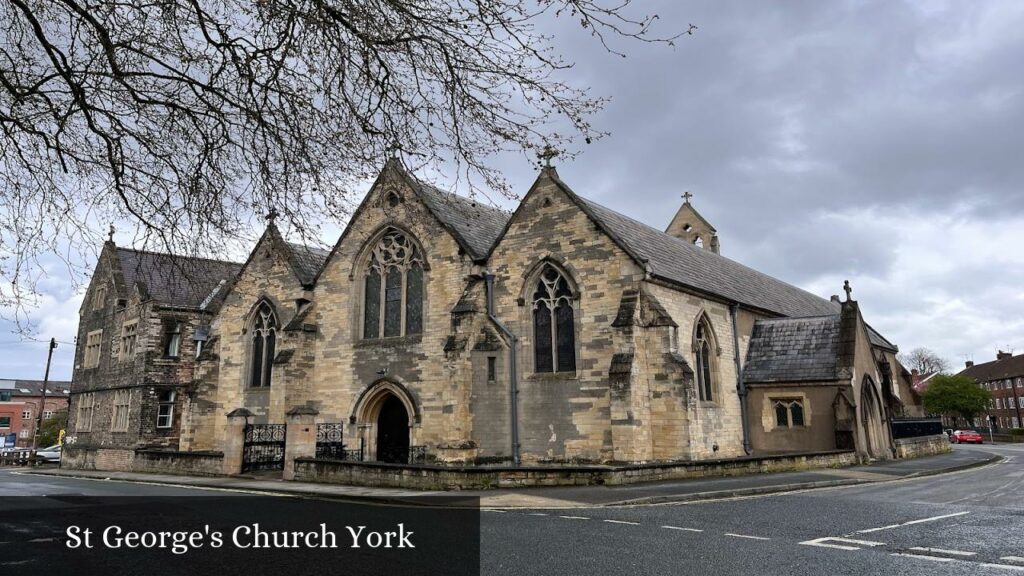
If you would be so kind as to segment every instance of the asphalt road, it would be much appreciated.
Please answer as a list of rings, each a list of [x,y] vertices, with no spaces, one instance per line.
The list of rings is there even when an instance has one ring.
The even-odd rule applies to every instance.
[[[565,510],[484,511],[482,526],[483,574],[836,574],[877,575],[1013,574],[1024,569],[1024,446],[955,447],[959,450],[981,449],[1006,456],[1002,463],[952,474],[870,485],[827,489],[724,501],[626,508],[600,508]]]
[[[481,514],[481,570],[483,574],[593,575],[598,574],[929,574],[1011,574],[1024,569],[1024,446],[988,445],[977,447],[957,446],[955,450],[984,450],[1006,456],[1004,462],[951,474],[882,483],[720,501],[650,506],[577,508],[570,510],[484,510]],[[52,477],[24,476],[5,470],[0,471],[0,495],[181,496],[226,495],[221,491]]]

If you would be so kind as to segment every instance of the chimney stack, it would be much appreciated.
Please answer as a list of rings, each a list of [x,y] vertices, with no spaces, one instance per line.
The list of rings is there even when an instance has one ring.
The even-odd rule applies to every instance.
[[[841,303],[840,297],[837,295],[831,295],[830,300],[833,302],[837,303]]]
[[[974,366],[974,362],[971,360],[967,360],[965,363],[966,368],[970,368]]]
[[[997,353],[996,358],[997,361],[1007,359],[1012,357],[1014,353],[1010,352],[1005,352],[1001,350],[1000,349]]]

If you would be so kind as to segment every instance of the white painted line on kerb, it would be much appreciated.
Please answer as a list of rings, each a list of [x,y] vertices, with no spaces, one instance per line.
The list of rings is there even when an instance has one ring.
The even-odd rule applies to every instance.
[[[881,527],[862,530],[857,531],[857,533],[868,533],[891,529],[927,522],[965,515],[971,512],[963,511],[965,512],[961,512],[920,519]]]
[[[623,521],[619,520],[605,519],[604,522],[609,523],[619,524],[632,525],[639,525],[639,522]]]
[[[852,551],[855,550],[860,550],[862,546],[872,547],[885,545],[885,543],[872,541],[851,539],[832,537],[824,537],[799,543],[803,545],[815,546],[839,549]]]
[[[689,528],[685,527],[680,527],[668,525],[664,525],[660,528],[668,529],[684,531],[693,532],[704,532],[700,529]]]
[[[1003,564],[989,563],[983,563],[979,565],[983,566],[981,567],[997,568],[1009,570],[1020,571],[1024,571],[1024,566],[1007,565]]]
[[[905,557],[912,558],[934,561],[939,562],[951,562],[954,560],[949,558],[933,556],[917,554],[903,553],[892,553],[891,556]]]
[[[910,550],[921,552],[926,552],[959,556],[967,557],[976,555],[975,552],[964,551],[926,547],[911,547]]]
[[[725,536],[740,538],[750,539],[757,540],[762,540],[766,541],[771,539],[769,538],[749,535],[745,535],[732,533],[726,533]]]
[[[1012,562],[1024,563],[1024,557],[1014,556],[1004,556],[1006,557],[1001,557],[1000,560]]]
[[[577,516],[562,515],[558,517],[565,519],[582,520],[588,520],[591,519],[587,517]]]

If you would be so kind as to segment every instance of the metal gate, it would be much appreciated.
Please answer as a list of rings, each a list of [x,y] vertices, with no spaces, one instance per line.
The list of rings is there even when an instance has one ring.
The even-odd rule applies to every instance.
[[[286,428],[284,424],[250,424],[245,427],[242,466],[242,472],[261,470],[283,470],[284,464],[286,433]]]

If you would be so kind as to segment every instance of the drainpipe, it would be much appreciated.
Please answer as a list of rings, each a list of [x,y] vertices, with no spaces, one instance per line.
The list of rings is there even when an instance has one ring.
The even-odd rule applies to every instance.
[[[518,339],[494,314],[493,284],[495,275],[485,271],[484,276],[486,287],[487,314],[490,320],[503,332],[510,342],[509,366],[510,389],[511,448],[513,459],[513,465],[518,468],[521,464],[520,455],[518,417],[518,395],[517,372],[517,345]]]
[[[730,304],[730,313],[734,344],[734,359],[737,378],[737,390],[740,402],[741,422],[743,441],[743,449],[747,455],[753,454],[750,440],[749,424],[747,416],[748,408],[747,403],[748,393],[746,385],[743,377],[739,355],[740,351],[737,324],[738,303]]]

